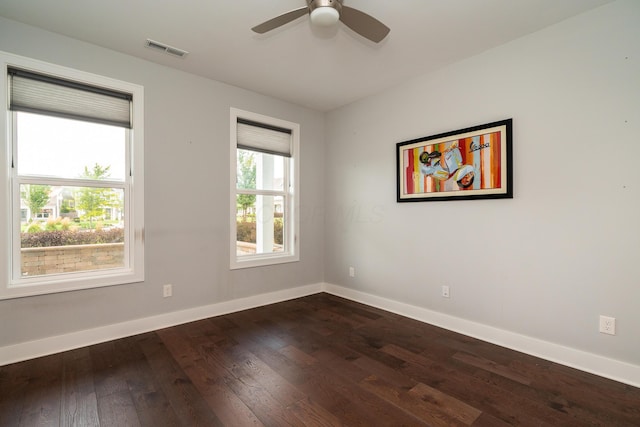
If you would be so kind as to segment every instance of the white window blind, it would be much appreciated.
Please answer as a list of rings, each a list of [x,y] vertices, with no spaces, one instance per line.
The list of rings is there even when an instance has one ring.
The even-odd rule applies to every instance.
[[[251,150],[269,154],[274,154],[287,157],[291,157],[291,130],[287,129],[255,122],[238,118],[237,125],[237,148]]]
[[[50,76],[14,68],[9,68],[8,72],[10,79],[10,110],[28,112],[119,126],[128,128],[132,128],[131,108],[132,94],[125,93]]]

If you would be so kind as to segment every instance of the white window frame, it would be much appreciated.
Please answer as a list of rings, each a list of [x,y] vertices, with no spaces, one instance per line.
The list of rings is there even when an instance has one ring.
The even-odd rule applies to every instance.
[[[0,277],[0,300],[35,295],[45,294],[138,282],[144,281],[144,91],[142,86],[36,60],[0,51],[0,74],[3,78],[0,88],[0,99],[5,100],[0,107],[0,131],[5,149],[0,151],[0,161],[6,166],[5,185],[0,186],[0,208],[6,221],[0,221],[0,242],[7,242],[0,247],[0,271],[7,272]],[[131,94],[133,98],[131,116],[132,128],[127,130],[128,146],[126,153],[127,175],[124,183],[113,183],[115,187],[125,188],[125,266],[120,268],[45,275],[32,277],[21,277],[19,273],[20,259],[20,201],[19,186],[20,180],[17,175],[16,152],[16,143],[13,133],[15,112],[8,109],[8,66],[86,84]],[[42,179],[42,184],[47,184],[46,179]]]
[[[295,123],[231,107],[230,112],[230,269],[237,269],[272,265],[299,261],[299,174],[300,156],[299,152],[300,130],[300,125]],[[287,194],[283,208],[285,212],[285,248],[284,252],[278,252],[237,256],[237,227],[236,223],[237,207],[237,189],[236,185],[237,175],[237,128],[238,118],[266,125],[291,130],[291,156],[288,160],[289,167],[288,172],[288,186],[284,189]]]

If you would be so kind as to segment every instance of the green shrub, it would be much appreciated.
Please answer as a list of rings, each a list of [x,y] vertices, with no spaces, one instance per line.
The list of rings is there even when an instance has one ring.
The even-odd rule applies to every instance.
[[[256,223],[247,221],[248,222],[241,221],[237,221],[237,241],[247,242],[252,243],[256,243]]]
[[[26,232],[29,233],[34,233],[41,232],[42,230],[42,228],[38,222],[33,222],[27,227]]]
[[[45,229],[47,231],[54,231],[60,228],[58,226],[57,228],[57,223],[60,223],[56,219],[50,218],[46,220]]]
[[[71,229],[72,221],[70,218],[67,217],[63,218],[59,217],[55,219],[50,218],[46,221],[45,229],[46,231],[67,230]]]
[[[283,219],[281,218],[275,218],[274,225],[274,243],[282,245],[283,243],[283,235],[284,237],[283,228]]]
[[[248,221],[247,222],[241,221],[237,221],[237,241],[247,242],[252,243],[256,243],[256,222]],[[283,243],[283,222],[282,218],[276,218],[274,222],[274,243],[282,245]]]
[[[99,244],[110,243],[119,243],[124,242],[124,230],[121,228],[112,228],[112,229],[96,231],[78,230],[61,230],[47,231],[29,232],[21,233],[21,248],[36,247],[45,247],[75,245]]]
[[[64,230],[68,230],[71,228],[72,224],[72,222],[70,218],[69,217],[65,217],[60,220],[60,229]]]

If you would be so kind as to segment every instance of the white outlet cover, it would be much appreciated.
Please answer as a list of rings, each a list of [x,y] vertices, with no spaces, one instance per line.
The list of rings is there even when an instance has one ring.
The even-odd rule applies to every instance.
[[[445,285],[443,286],[442,287],[442,297],[449,298],[450,296],[450,291],[449,286]]]
[[[172,295],[172,286],[171,284],[167,284],[163,286],[163,297],[171,297]]]
[[[600,318],[599,327],[599,332],[606,334],[613,335],[617,334],[616,333],[616,319],[612,317],[606,316],[602,316],[601,314]]]

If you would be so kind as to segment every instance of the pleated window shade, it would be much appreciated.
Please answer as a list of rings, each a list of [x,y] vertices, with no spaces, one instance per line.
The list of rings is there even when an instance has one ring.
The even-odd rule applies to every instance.
[[[268,125],[238,118],[237,123],[237,148],[244,149],[287,157],[291,157],[291,130]]]
[[[118,126],[128,128],[132,128],[131,106],[132,94],[120,92],[105,88],[94,86],[15,68],[9,68],[8,72],[10,79],[10,110],[28,112]]]

